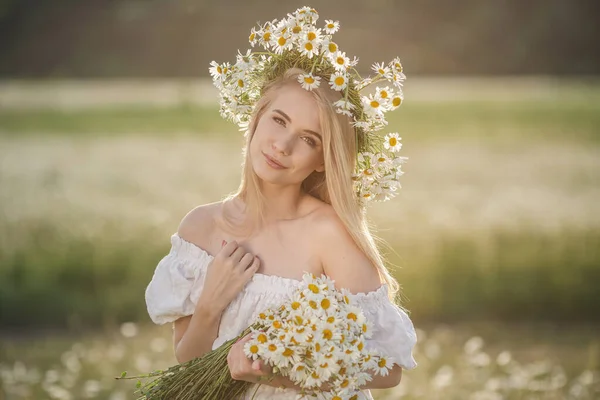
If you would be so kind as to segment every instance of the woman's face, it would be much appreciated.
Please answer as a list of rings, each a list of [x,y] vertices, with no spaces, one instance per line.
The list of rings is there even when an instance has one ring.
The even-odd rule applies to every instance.
[[[318,106],[310,93],[299,86],[291,84],[279,89],[274,95],[275,97],[260,118],[250,144],[250,154],[254,171],[262,180],[273,184],[286,185],[300,184],[314,171],[320,172],[324,171],[322,134],[320,127]]]

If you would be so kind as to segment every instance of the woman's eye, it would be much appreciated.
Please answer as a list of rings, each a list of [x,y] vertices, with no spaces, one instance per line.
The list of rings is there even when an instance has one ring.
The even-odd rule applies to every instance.
[[[273,120],[277,123],[283,126],[285,126],[285,121],[278,117],[274,117]]]
[[[312,138],[308,137],[304,137],[303,140],[308,144],[313,147],[316,146],[316,143]]]

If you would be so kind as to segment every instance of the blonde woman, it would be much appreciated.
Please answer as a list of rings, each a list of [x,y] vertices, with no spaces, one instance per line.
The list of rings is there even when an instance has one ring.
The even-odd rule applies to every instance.
[[[388,376],[376,376],[362,388],[360,399],[372,399],[369,389],[394,387],[400,383],[403,369],[417,366],[411,353],[417,339],[412,323],[406,313],[392,302],[399,286],[387,270],[367,226],[363,204],[357,201],[353,179],[360,142],[350,116],[334,107],[344,94],[327,84],[307,90],[299,84],[307,70],[291,67],[265,82],[251,111],[243,156],[242,179],[238,190],[223,201],[196,207],[183,218],[177,232],[171,236],[172,249],[160,262],[145,294],[150,316],[156,324],[173,323],[173,342],[177,361],[182,362],[201,356],[240,334],[262,310],[281,304],[300,283],[304,272],[327,275],[335,281],[336,287],[348,289],[377,331],[365,345],[392,357],[395,363]],[[232,347],[227,358],[232,378],[255,383],[271,369],[257,361],[253,362],[243,353],[244,338]],[[262,381],[255,399],[295,399],[299,389],[290,379],[279,376],[270,382]]]

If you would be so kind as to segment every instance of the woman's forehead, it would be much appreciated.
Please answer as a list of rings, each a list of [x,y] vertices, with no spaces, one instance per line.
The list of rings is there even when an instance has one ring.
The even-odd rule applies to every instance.
[[[271,104],[271,111],[279,110],[284,112],[291,119],[292,123],[303,124],[302,128],[307,129],[316,130],[320,127],[319,116],[319,109],[316,101],[312,94],[299,86],[289,85],[280,89]]]

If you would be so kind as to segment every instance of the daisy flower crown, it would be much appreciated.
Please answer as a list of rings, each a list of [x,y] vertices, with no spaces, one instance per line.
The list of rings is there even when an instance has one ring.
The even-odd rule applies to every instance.
[[[337,112],[349,117],[354,128],[358,152],[352,182],[357,201],[363,205],[372,201],[384,201],[394,197],[400,187],[399,179],[403,172],[400,167],[408,159],[397,154],[402,146],[398,133],[378,134],[388,124],[384,114],[399,107],[403,101],[402,87],[405,77],[399,57],[388,63],[377,63],[372,66],[375,76],[362,78],[355,68],[358,62],[356,56],[351,60],[338,46],[332,36],[341,28],[338,21],[326,20],[322,28],[317,28],[318,13],[313,8],[303,7],[279,21],[276,19],[251,29],[249,40],[252,47],[262,47],[261,51],[248,50],[244,55],[238,51],[235,64],[211,62],[210,73],[220,93],[220,113],[222,117],[235,123],[247,134],[250,121],[255,105],[261,96],[265,85],[283,75],[289,68],[299,68],[305,72],[298,77],[299,84],[306,90],[312,90],[324,84],[341,93],[341,99],[333,104]],[[360,92],[367,87],[380,82],[386,83],[365,95]]]

